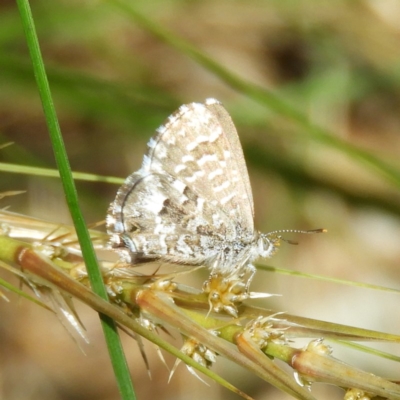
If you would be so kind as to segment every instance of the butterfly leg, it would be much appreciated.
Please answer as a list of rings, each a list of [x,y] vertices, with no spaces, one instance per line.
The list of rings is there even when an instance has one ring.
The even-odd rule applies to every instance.
[[[246,293],[249,293],[249,289],[256,272],[256,268],[251,264],[249,264],[246,269],[246,273],[250,273],[250,275],[248,279],[247,280],[245,287]]]

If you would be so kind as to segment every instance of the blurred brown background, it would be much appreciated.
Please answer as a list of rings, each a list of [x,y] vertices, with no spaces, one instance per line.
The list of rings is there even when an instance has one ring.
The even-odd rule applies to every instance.
[[[157,127],[181,104],[213,97],[223,102],[236,124],[248,164],[254,195],[257,227],[261,230],[327,228],[329,234],[293,237],[300,246],[284,245],[268,265],[400,289],[400,184],[400,24],[400,3],[391,0],[371,1],[193,1],[173,0],[138,2],[134,6],[157,25],[166,27],[242,78],[266,88],[344,142],[358,147],[396,168],[397,181],[386,178],[373,162],[362,162],[345,145],[343,152],[315,140],[310,131],[290,120],[285,114],[271,110],[233,89],[182,52],[156,38],[112,2],[32,1],[31,5],[62,130],[73,170],[123,178],[140,166],[146,143]],[[82,346],[85,356],[53,315],[11,294],[11,303],[0,302],[0,399],[113,400],[119,398],[96,314],[78,304],[91,344]],[[11,141],[15,144],[0,151],[2,162],[54,168],[55,164],[15,2],[8,1],[0,4],[0,144]],[[259,272],[251,290],[283,294],[260,304],[276,309],[314,318],[399,334],[399,296],[391,293],[269,273]],[[237,397],[211,382],[207,387],[180,366],[169,385],[168,372],[158,359],[152,344],[147,346],[153,377],[150,381],[133,339],[123,337],[139,399],[232,399]],[[28,193],[1,201],[12,210],[56,222],[70,222],[59,180],[2,172],[0,191],[27,189]],[[113,184],[77,182],[81,205],[88,223],[102,220],[118,188]],[[256,399],[289,399],[270,386],[228,362],[219,359],[215,370]],[[334,356],[371,372],[399,380],[399,365],[334,346]],[[341,399],[340,390],[316,384],[313,391],[318,398]],[[398,354],[398,347],[376,344],[377,348]],[[202,277],[193,276],[193,284],[201,287]],[[172,367],[174,360],[166,354],[167,363]],[[178,334],[174,343],[180,347]]]

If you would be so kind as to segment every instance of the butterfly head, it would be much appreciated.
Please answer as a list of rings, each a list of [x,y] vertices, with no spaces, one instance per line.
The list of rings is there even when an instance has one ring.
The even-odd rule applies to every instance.
[[[268,234],[261,233],[259,236],[257,243],[258,256],[264,258],[268,258],[275,254],[280,244],[281,237],[279,234],[278,236],[276,232],[266,233]]]
[[[270,257],[274,255],[280,245],[280,241],[284,241],[291,244],[299,244],[295,241],[289,240],[281,236],[282,233],[299,233],[306,234],[323,233],[327,232],[326,229],[316,229],[312,230],[281,230],[270,232],[266,234],[260,233],[258,238],[257,245],[257,250],[260,257],[266,258]]]

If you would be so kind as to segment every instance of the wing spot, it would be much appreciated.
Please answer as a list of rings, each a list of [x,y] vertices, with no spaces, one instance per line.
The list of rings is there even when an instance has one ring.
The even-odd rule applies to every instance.
[[[220,168],[217,169],[213,171],[208,175],[208,179],[211,180],[212,180],[219,176],[223,174],[223,170]]]
[[[201,168],[205,163],[214,161],[218,161],[216,154],[203,154],[199,160],[197,160],[197,163]]]
[[[220,185],[214,188],[214,192],[219,193],[217,192],[223,191],[223,190],[228,188],[230,185],[230,181],[227,180],[225,181]]]
[[[175,167],[174,171],[176,174],[180,174],[179,173],[187,168],[187,166],[183,164],[179,164]]]
[[[183,164],[190,162],[195,161],[194,157],[191,155],[184,155],[181,160]]]
[[[181,193],[184,193],[184,191],[187,185],[179,180],[177,179],[173,182],[172,186]]]
[[[185,178],[187,182],[191,183],[195,182],[198,178],[204,176],[205,174],[206,173],[202,170],[198,171],[196,171],[192,176],[188,177]]]
[[[228,195],[222,198],[220,201],[221,204],[224,205],[234,198],[236,194],[237,193],[233,192]]]

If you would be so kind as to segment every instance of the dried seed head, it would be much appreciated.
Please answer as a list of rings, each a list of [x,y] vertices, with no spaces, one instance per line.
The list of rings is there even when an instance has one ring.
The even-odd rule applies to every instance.
[[[212,274],[203,286],[203,291],[208,294],[208,298],[210,307],[210,311],[219,312],[224,311],[233,316],[233,317],[237,317],[237,310],[236,305],[249,297],[246,284],[243,282],[243,278],[234,274],[230,276],[226,276],[222,274]]]
[[[273,342],[278,344],[283,345],[287,344],[287,340],[284,335],[285,329],[279,328],[274,328],[274,315],[267,317],[263,317],[261,316],[254,320],[249,322],[245,328],[245,336],[255,342],[260,349],[267,347],[268,343]]]
[[[184,343],[182,347],[182,352],[190,357],[195,361],[204,366],[210,368],[212,364],[216,362],[216,353],[207,348],[207,347],[193,338],[187,338]]]
[[[350,388],[352,389],[348,389],[344,396],[343,400],[371,400],[375,395],[356,388]]]

